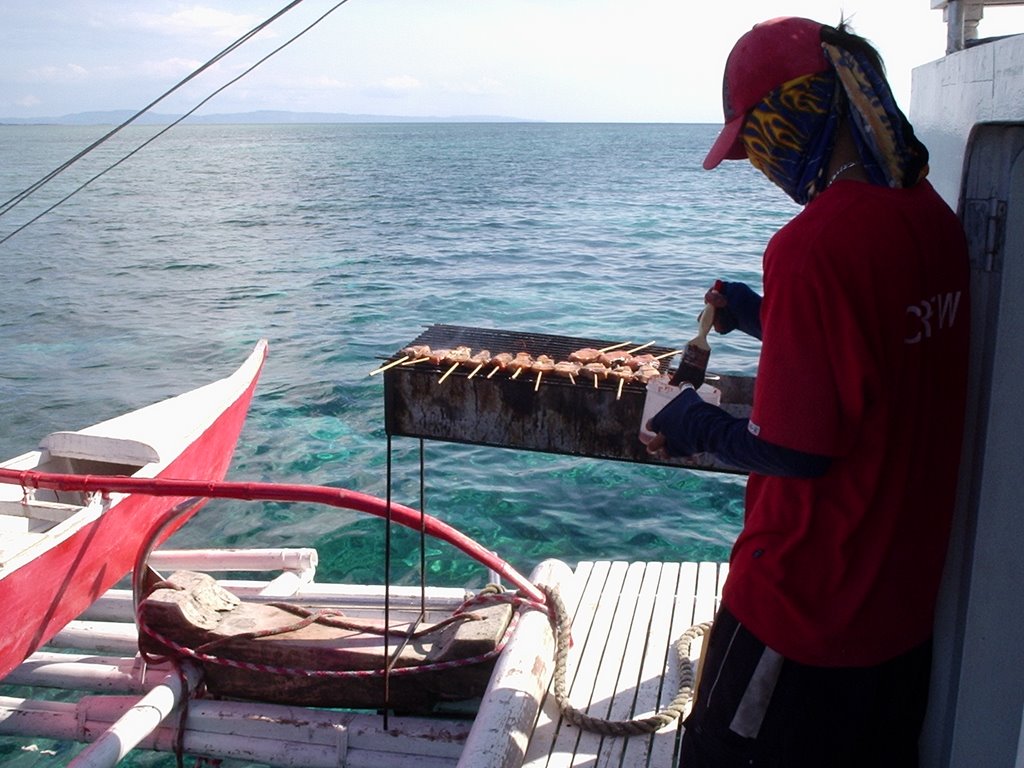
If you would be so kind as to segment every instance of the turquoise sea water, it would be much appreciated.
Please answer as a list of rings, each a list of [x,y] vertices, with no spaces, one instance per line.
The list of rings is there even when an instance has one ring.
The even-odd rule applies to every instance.
[[[270,352],[229,479],[330,484],[384,496],[386,454],[381,377],[366,374],[434,322],[678,346],[693,335],[704,291],[717,277],[760,283],[760,254],[769,236],[795,209],[746,163],[730,163],[709,174],[699,167],[716,127],[687,125],[381,124],[374,125],[180,126],[0,247],[6,297],[0,321],[0,457],[19,455],[51,430],[79,428],[230,373],[261,336],[270,339]],[[466,532],[527,574],[540,559],[724,560],[741,523],[743,480],[732,476],[428,441],[426,448],[427,511]],[[314,546],[320,553],[319,581],[383,581],[383,524],[350,512],[293,505],[212,502],[171,541],[176,546]],[[5,201],[100,135],[104,128],[0,125],[0,194]],[[128,151],[156,129],[134,129],[0,221],[0,237]],[[430,543],[426,552],[429,583],[482,585],[487,574],[446,545]],[[394,439],[394,500],[418,505],[418,441]],[[753,375],[757,357],[756,341],[713,336],[712,370]],[[416,537],[396,531],[393,568],[396,581],[415,582],[419,560]]]

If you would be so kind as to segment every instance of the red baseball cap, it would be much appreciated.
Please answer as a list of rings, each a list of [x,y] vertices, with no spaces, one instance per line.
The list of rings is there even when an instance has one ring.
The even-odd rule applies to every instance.
[[[795,17],[781,17],[758,24],[737,41],[727,60],[723,81],[723,103],[725,124],[703,163],[704,169],[713,169],[724,159],[741,159],[748,156],[739,136],[747,114],[765,95],[783,84],[800,77],[825,71],[830,66],[820,45],[822,24],[808,19]]]

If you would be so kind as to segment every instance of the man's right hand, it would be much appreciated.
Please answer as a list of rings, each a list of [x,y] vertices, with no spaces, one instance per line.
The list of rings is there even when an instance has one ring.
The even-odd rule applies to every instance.
[[[714,329],[720,334],[727,334],[733,330],[738,329],[756,338],[761,339],[760,309],[763,298],[744,283],[716,281],[715,286],[705,294],[705,302],[715,307]]]

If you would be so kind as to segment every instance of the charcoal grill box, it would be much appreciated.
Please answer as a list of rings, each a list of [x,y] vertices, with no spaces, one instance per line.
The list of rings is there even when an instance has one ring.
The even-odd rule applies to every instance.
[[[538,387],[535,372],[525,371],[515,378],[503,370],[489,377],[492,366],[486,366],[470,378],[473,367],[460,366],[450,373],[451,364],[422,362],[411,365],[395,365],[384,371],[386,431],[392,435],[605,459],[695,467],[721,471],[733,471],[706,458],[660,460],[648,455],[638,436],[646,392],[644,383],[629,382],[620,387],[616,379],[599,380],[595,388],[593,377],[577,376],[575,381],[549,373],[544,374]],[[425,344],[434,349],[468,346],[475,351],[545,354],[557,360],[568,359],[569,352],[586,347],[601,349],[616,345],[615,341],[434,324],[408,346]],[[722,390],[722,407],[736,415],[749,415],[753,389],[752,377],[717,376],[708,382]],[[642,351],[657,355],[671,353],[673,348],[651,345]]]

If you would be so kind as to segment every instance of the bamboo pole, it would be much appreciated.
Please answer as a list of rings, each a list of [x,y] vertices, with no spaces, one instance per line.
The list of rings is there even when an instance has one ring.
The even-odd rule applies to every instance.
[[[64,689],[102,693],[142,693],[160,683],[171,668],[168,664],[155,665],[147,668],[143,677],[143,666],[139,657],[98,656],[94,654],[77,654],[37,651],[8,674],[4,680],[5,684]]]
[[[459,761],[458,768],[517,768],[521,763],[541,701],[553,671],[555,642],[547,615],[541,611],[527,611],[521,617],[512,637],[496,663]],[[567,565],[557,560],[546,560],[538,565],[531,575],[532,582],[557,587],[566,603],[574,603],[574,575]]]
[[[229,571],[261,571],[284,570],[303,572],[316,569],[318,562],[318,551],[313,548],[264,548],[253,549],[156,550],[149,556],[149,565],[158,570],[191,570],[224,572]]]
[[[320,607],[336,609],[353,616],[379,615],[384,599],[384,587],[380,585],[343,585],[316,582],[302,585],[290,598],[292,602]],[[131,591],[126,589],[110,589],[79,616],[83,620],[130,623],[134,621]],[[431,586],[426,588],[427,612],[451,613],[472,595],[471,591],[461,588]],[[264,594],[270,583],[266,581],[218,579],[218,584],[243,600],[255,602],[268,602],[277,599]],[[423,593],[419,586],[391,585],[391,610],[419,612]]]
[[[226,759],[236,759],[284,768],[382,768],[454,768],[471,727],[469,722],[453,719],[439,720],[411,717],[390,717],[388,731],[383,730],[380,716],[248,702],[193,700],[190,705],[183,745],[186,753]],[[0,734],[71,741],[88,741],[121,716],[136,699],[116,696],[87,696],[76,702],[42,701],[0,696]],[[143,748],[173,753],[177,742],[177,726],[162,725],[138,744]]]
[[[88,650],[106,653],[132,654],[138,651],[138,636],[136,627],[132,624],[115,622],[83,621],[75,620],[70,622],[48,642],[49,647]]]
[[[197,686],[203,674],[196,665],[186,662],[181,665],[181,675],[176,671],[166,675],[162,682],[147,693],[87,747],[76,755],[68,764],[68,768],[108,768],[117,764],[147,736],[153,732],[167,716],[179,709],[183,700],[187,699],[190,690]]]

